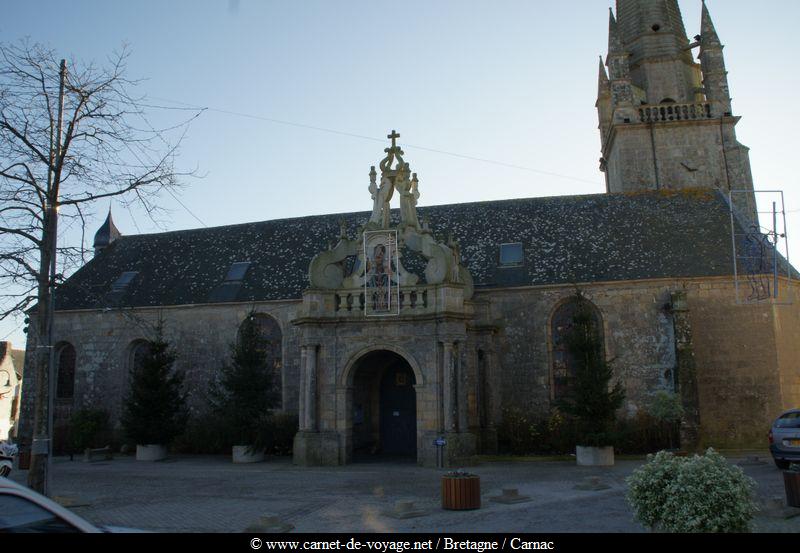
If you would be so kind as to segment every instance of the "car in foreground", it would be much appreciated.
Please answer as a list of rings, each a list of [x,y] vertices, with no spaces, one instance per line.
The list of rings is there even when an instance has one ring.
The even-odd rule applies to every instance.
[[[791,463],[800,463],[800,409],[792,409],[779,416],[774,422],[769,433],[769,447],[775,463],[778,468],[783,469],[788,469]]]
[[[65,533],[142,532],[140,530],[118,527],[97,527],[50,499],[22,485],[4,477],[0,477],[0,533]]]

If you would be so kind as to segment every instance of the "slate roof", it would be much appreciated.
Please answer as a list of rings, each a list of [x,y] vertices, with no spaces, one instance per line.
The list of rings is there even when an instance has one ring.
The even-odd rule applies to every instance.
[[[462,259],[470,271],[478,289],[521,286],[629,280],[664,277],[701,277],[733,274],[728,204],[720,193],[680,193],[603,194],[464,203],[419,208],[419,215],[429,220],[434,233],[444,239],[450,231],[461,246]],[[351,237],[368,218],[368,212],[303,217],[146,235],[121,236],[67,280],[57,291],[57,310],[86,309],[113,306],[156,306],[212,303],[210,299],[229,301],[299,299],[308,282],[309,260],[339,237],[339,219],[346,219]],[[499,244],[522,242],[525,260],[519,267],[499,268]],[[219,290],[233,262],[252,262],[237,290]],[[111,288],[125,272],[138,272],[127,286]]]

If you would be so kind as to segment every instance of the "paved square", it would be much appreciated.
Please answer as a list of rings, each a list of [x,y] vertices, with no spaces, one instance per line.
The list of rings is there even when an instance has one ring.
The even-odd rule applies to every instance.
[[[132,527],[161,532],[238,532],[257,522],[260,517],[273,516],[303,532],[645,532],[633,519],[625,497],[625,479],[643,460],[620,460],[611,468],[579,467],[569,461],[487,462],[468,469],[481,476],[482,509],[462,512],[442,511],[440,504],[440,470],[399,463],[360,463],[342,467],[302,468],[293,466],[288,458],[247,465],[235,465],[223,456],[175,456],[162,463],[137,462],[130,457],[118,456],[112,461],[90,463],[58,457],[54,462],[54,495],[78,514],[97,524]],[[760,458],[770,461],[762,464],[744,464],[741,468],[758,482],[757,496],[763,510],[756,518],[755,531],[800,532],[800,517],[785,519],[771,506],[774,498],[784,498],[782,475],[765,452]],[[389,516],[398,500],[413,500],[415,508],[428,512],[423,516],[408,518]],[[488,500],[513,486],[532,501],[508,504]],[[593,475],[611,487],[597,491],[574,489]],[[25,482],[25,471],[11,473],[16,480]],[[731,457],[731,463],[740,463],[744,458]]]

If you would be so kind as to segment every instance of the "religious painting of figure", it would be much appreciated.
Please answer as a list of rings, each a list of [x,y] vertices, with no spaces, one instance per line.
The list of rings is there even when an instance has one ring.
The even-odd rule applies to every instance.
[[[366,261],[365,280],[365,308],[368,314],[391,314],[397,311],[399,303],[396,298],[398,291],[396,274],[397,270],[397,236],[396,231],[376,231],[364,233],[364,257]]]

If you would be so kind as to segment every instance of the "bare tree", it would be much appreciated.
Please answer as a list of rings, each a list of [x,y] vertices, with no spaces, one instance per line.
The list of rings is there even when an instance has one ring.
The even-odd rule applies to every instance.
[[[115,196],[124,204],[136,203],[152,216],[158,209],[158,193],[178,186],[178,176],[173,161],[187,125],[199,112],[166,128],[154,128],[147,120],[145,99],[132,94],[138,82],[126,77],[127,50],[114,54],[103,67],[71,61],[69,66],[46,47],[24,41],[15,45],[0,44],[0,319],[36,307],[28,345],[36,345],[34,360],[35,399],[34,426],[35,440],[28,485],[39,491],[46,491],[48,452],[47,398],[52,384],[53,345],[52,340],[53,290],[59,280],[82,261],[84,247],[56,246],[59,221],[83,225],[94,201]]]

